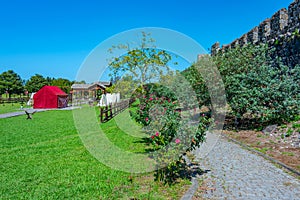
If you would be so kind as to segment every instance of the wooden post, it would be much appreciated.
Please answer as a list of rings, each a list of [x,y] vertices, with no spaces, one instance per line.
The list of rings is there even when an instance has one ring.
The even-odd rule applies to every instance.
[[[118,114],[117,109],[117,103],[115,103],[113,109],[113,116],[117,115]]]
[[[104,108],[100,107],[100,121],[102,124],[103,120],[103,109]]]
[[[115,104],[116,108],[116,114],[119,114],[119,109],[118,105],[119,107],[119,102],[118,102]]]
[[[109,107],[110,105],[110,119],[114,118],[113,117],[113,115],[112,104],[110,103]]]
[[[123,101],[115,103],[116,104],[109,103],[111,104],[104,106],[106,107],[100,107],[100,121],[103,122],[107,121],[111,119],[129,107],[130,100],[123,100]]]
[[[108,118],[108,106],[106,104],[105,109],[105,120],[109,119]]]

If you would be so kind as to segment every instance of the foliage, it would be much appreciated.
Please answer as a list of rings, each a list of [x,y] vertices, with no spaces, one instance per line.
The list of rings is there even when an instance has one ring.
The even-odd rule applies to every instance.
[[[173,160],[169,161],[169,163],[166,167],[157,169],[156,173],[155,174],[155,181],[159,181],[167,183],[169,185],[173,185],[176,180],[184,175],[188,169],[187,170],[187,165],[184,159],[179,159],[181,160]],[[160,159],[163,157],[156,157],[159,158],[159,162],[163,162],[166,160]]]
[[[71,83],[76,84],[85,84],[87,83],[83,80],[79,81],[74,81]]]
[[[265,45],[256,46],[248,45],[245,47],[232,49],[213,57],[216,63],[222,76],[226,90],[226,97],[234,115],[239,119],[246,119],[246,114],[254,119],[258,119],[260,123],[265,123],[269,122],[274,123],[280,122],[291,119],[299,113],[300,98],[300,66],[298,65],[292,68],[283,65],[279,59],[272,61],[269,56],[272,50]]]
[[[292,35],[291,39],[300,39],[300,33],[299,29],[295,29],[292,33],[292,34],[291,37]]]
[[[35,75],[30,77],[30,79],[26,82],[25,87],[25,88],[29,93],[36,92],[42,88],[43,86],[48,85],[51,83],[45,78],[41,75],[39,74],[35,74]]]
[[[134,92],[135,89],[139,87],[138,84],[139,83],[135,80],[134,80],[133,76],[129,75],[130,74],[125,74],[120,78],[110,87],[106,89],[107,92],[112,93],[120,93],[122,99],[123,98],[130,98]]]
[[[191,85],[193,89],[196,93],[199,104],[200,105],[208,105],[209,103],[209,95],[207,89],[207,88],[205,85],[203,77],[202,77],[197,68],[195,64],[194,64],[182,72],[183,76],[188,80]]]
[[[149,136],[154,149],[157,150],[153,155],[157,163],[156,180],[172,183],[185,164],[182,158],[183,153],[199,145],[204,139],[204,129],[202,129],[203,124],[199,125],[201,129],[187,125],[188,119],[184,123],[179,110],[183,108],[188,109],[195,108],[196,105],[193,90],[188,87],[189,84],[178,72],[174,73],[170,71],[167,65],[172,58],[168,52],[155,48],[154,41],[149,34],[143,32],[140,46],[132,49],[127,45],[114,46],[109,50],[124,49],[127,51],[123,56],[111,58],[110,69],[113,77],[118,77],[120,72],[124,72],[131,73],[124,76],[124,78],[120,78],[114,89],[119,90],[123,96],[128,97],[132,94],[139,100],[139,108],[135,112],[131,112],[133,118],[144,127],[144,129]]]
[[[153,155],[157,163],[157,170],[155,176],[155,180],[164,181],[171,184],[174,180],[184,168],[184,161],[182,155],[198,146],[203,142],[206,129],[210,121],[204,116],[201,117],[199,126],[192,126],[189,119],[184,117],[183,115],[188,115],[190,111],[182,111],[179,103],[180,95],[176,96],[177,92],[174,88],[168,88],[162,85],[156,84],[148,84],[144,86],[144,93],[139,96],[139,109],[131,115],[136,121],[144,126],[144,129],[148,135],[155,151]],[[186,106],[187,110],[190,107]]]
[[[70,81],[70,80],[62,78],[60,78],[52,80],[51,85],[56,86],[57,86],[61,89],[66,93],[69,94],[69,93],[71,89],[71,85],[72,87],[73,82]]]
[[[143,84],[148,83],[152,80],[159,78],[158,76],[162,75],[166,71],[168,71],[167,63],[171,60],[171,55],[163,50],[156,49],[155,47],[153,38],[150,37],[151,34],[149,33],[142,32],[142,38],[138,47],[131,49],[129,44],[121,44],[117,46],[113,46],[109,51],[112,52],[115,50],[121,49],[126,50],[126,54],[120,57],[113,57],[110,62],[109,67],[112,73],[111,76],[116,78],[120,72],[130,72],[134,79],[138,81],[140,85],[145,85]]]
[[[39,74],[35,74],[35,75],[30,77],[30,79],[26,82],[25,87],[29,93],[36,92],[42,88],[43,86],[48,85],[57,86],[61,89],[68,94],[69,93],[71,89],[71,84],[72,86],[73,82],[67,79],[61,78],[56,78],[58,79],[48,77],[44,78],[43,76]]]
[[[209,55],[203,55],[198,61],[188,68],[181,73],[184,78],[188,83],[185,87],[188,88],[189,86],[189,90],[193,90],[196,97],[198,101],[198,107],[201,108],[204,106],[209,109],[209,113],[213,114],[214,118],[218,118],[222,121],[219,117],[224,115],[226,104],[225,89],[219,72],[212,59]],[[191,100],[195,102],[196,100]]]
[[[10,98],[12,94],[21,94],[25,91],[24,90],[23,82],[20,76],[12,70],[7,70],[9,71],[4,72],[1,74],[0,75],[0,93],[2,94],[6,92],[10,95],[9,96]]]
[[[23,86],[23,82],[25,82],[25,80],[23,81],[20,76],[11,70],[6,71],[8,72],[3,72],[0,76],[0,94],[4,94],[7,91],[10,97],[13,94],[20,94],[24,92],[25,88],[29,93],[36,92],[44,86],[47,85],[51,85],[60,87],[64,92],[69,93],[71,89],[71,85],[75,83],[80,83],[84,85],[85,81],[76,82],[68,80],[69,79],[59,78],[55,79],[57,78],[46,77],[46,78],[39,74],[36,74],[30,77],[30,79],[26,81],[25,86]]]

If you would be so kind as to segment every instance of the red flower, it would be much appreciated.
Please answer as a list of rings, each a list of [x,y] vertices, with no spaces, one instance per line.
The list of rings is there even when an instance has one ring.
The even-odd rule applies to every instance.
[[[152,134],[151,139],[154,139],[156,137],[153,135]]]
[[[149,100],[152,101],[153,99],[151,96]]]
[[[176,139],[175,142],[177,144],[181,142],[180,139]]]
[[[196,142],[194,138],[192,138],[192,143],[196,144]]]
[[[155,136],[159,136],[159,132],[156,132]]]
[[[145,121],[148,122],[149,120],[148,116],[147,118],[146,116]]]

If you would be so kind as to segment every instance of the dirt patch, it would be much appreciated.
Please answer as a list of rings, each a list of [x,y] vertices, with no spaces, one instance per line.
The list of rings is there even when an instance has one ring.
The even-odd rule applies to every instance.
[[[298,141],[299,137],[299,132],[293,130],[293,132],[289,131],[290,136],[285,133],[280,126],[270,132],[254,131],[230,131],[226,130],[222,132],[231,138],[232,138],[248,146],[269,156],[275,159],[296,170],[296,171],[300,171],[300,147],[296,145]]]

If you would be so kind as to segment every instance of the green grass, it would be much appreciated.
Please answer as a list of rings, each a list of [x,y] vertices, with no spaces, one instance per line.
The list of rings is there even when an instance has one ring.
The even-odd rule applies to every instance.
[[[282,155],[294,156],[294,153],[292,152],[282,152]]]
[[[268,147],[264,147],[262,148],[253,148],[256,150],[262,153],[266,154],[269,149]]]
[[[279,127],[283,128],[287,128],[287,126],[288,125],[284,124]]]
[[[300,123],[295,123],[291,126],[296,129],[296,128],[300,128]]]
[[[169,187],[153,182],[153,177],[152,173],[135,175],[111,169],[98,161],[87,151],[80,138],[76,130],[73,119],[72,111],[48,111],[46,112],[36,113],[33,120],[27,120],[22,116],[4,119],[0,119],[0,199],[128,199],[132,198],[145,199],[165,199],[169,198],[178,199],[182,193],[188,188],[188,181],[184,180],[173,186]],[[101,125],[101,128],[106,131],[107,137],[114,143],[121,148],[134,152],[144,152],[146,147],[141,138],[136,138],[127,134],[116,127],[117,117],[115,121],[113,120]],[[119,127],[129,123],[126,113],[117,116],[124,124]],[[136,134],[141,134],[136,127]]]
[[[0,104],[0,114],[12,112],[16,112],[21,111],[21,104],[19,103],[7,103],[3,104]],[[23,108],[27,108],[30,106],[26,106],[24,103]]]
[[[151,148],[147,146],[144,139],[147,137],[141,130],[142,129],[138,125],[133,122],[130,122],[135,125],[129,125],[127,120],[118,120],[120,119],[124,119],[124,117],[129,117],[129,112],[125,111],[116,116],[115,118],[111,120],[106,123],[101,124],[101,127],[104,132],[111,142],[112,142],[121,149],[125,151],[128,151],[136,153],[146,153],[146,149],[147,149]],[[129,143],[134,145],[128,145],[128,143]],[[133,137],[135,136],[141,136],[139,137]]]

